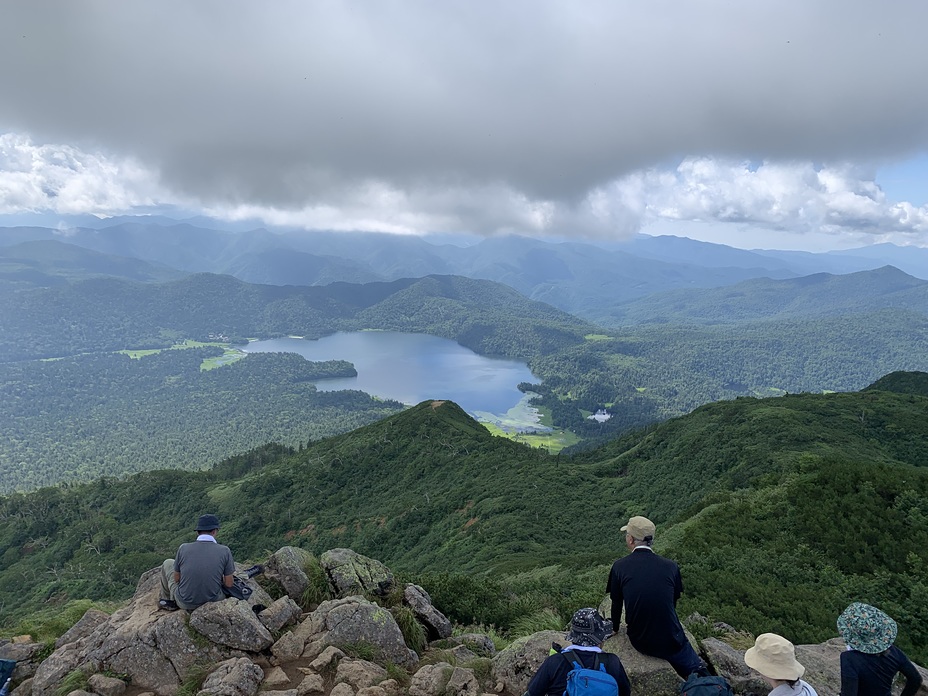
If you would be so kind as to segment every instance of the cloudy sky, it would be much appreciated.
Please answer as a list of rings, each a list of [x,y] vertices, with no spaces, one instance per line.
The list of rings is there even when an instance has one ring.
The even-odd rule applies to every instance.
[[[27,212],[107,215],[165,210],[314,228],[418,233],[453,232],[617,239],[640,231],[683,235],[742,246],[812,249],[841,248],[877,242],[928,245],[928,4],[921,0],[886,3],[852,0],[584,0],[580,2],[533,0],[376,0],[241,2],[234,0],[63,1],[0,3],[0,216]]]

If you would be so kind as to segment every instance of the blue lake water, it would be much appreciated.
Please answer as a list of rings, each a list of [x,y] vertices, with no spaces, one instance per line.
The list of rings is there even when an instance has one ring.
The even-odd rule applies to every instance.
[[[318,340],[283,338],[252,342],[242,349],[246,352],[291,352],[299,354],[311,361],[346,360],[353,363],[358,373],[358,377],[321,380],[316,385],[319,390],[330,391],[346,389],[357,389],[378,397],[392,399],[408,404],[415,404],[428,399],[445,399],[454,401],[469,413],[485,418],[489,415],[502,416],[522,402],[525,396],[516,387],[521,382],[537,382],[525,363],[481,356],[453,341],[428,335],[393,332],[368,331],[336,333]]]

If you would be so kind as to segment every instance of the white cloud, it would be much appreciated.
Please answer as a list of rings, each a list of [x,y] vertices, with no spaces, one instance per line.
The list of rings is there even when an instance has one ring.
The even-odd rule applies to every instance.
[[[21,134],[5,133],[0,135],[0,213],[14,213],[51,211],[62,214],[88,213],[102,215],[126,212],[138,207],[155,205],[162,201],[157,176],[139,163],[129,158],[113,159],[100,154],[88,153],[67,145],[34,144],[29,137]]]
[[[928,206],[916,207],[907,202],[890,202],[874,180],[874,170],[846,163],[818,166],[808,162],[766,162],[754,167],[749,162],[706,158],[688,158],[674,170],[650,170],[632,175],[619,182],[616,186],[629,186],[641,192],[647,206],[646,221],[673,220],[744,224],[796,233],[868,234],[881,241],[889,235],[901,241],[907,237],[928,241]]]

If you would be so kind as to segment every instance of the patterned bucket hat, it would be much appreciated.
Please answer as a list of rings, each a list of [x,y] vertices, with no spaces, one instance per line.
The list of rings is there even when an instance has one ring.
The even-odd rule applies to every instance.
[[[600,645],[610,633],[603,617],[593,608],[584,608],[575,612],[571,620],[570,631],[567,635],[567,639],[574,645],[592,647]]]
[[[880,653],[889,648],[894,642],[898,633],[898,628],[896,622],[886,614],[873,606],[861,603],[851,603],[837,619],[837,627],[842,637],[849,648],[868,654],[875,654]]]

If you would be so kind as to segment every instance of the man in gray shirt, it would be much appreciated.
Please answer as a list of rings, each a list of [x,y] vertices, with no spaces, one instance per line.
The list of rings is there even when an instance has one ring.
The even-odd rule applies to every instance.
[[[167,559],[161,566],[161,589],[159,608],[171,611],[179,608],[191,611],[206,603],[224,600],[226,595],[222,589],[232,587],[235,569],[231,551],[228,547],[217,543],[215,538],[219,528],[219,521],[217,515],[205,514],[199,517],[196,528],[197,541],[181,544],[174,559]]]

